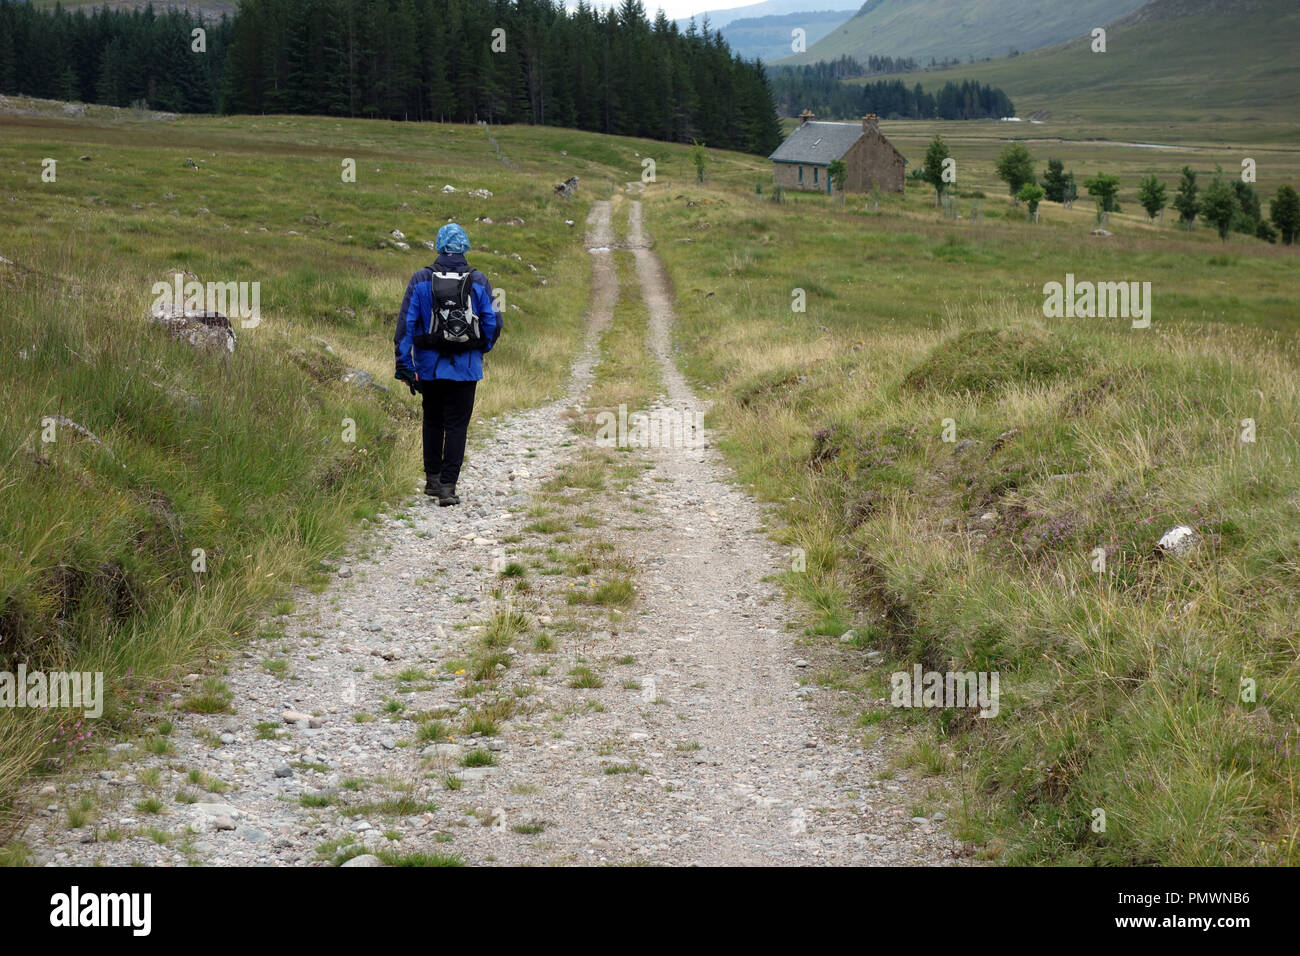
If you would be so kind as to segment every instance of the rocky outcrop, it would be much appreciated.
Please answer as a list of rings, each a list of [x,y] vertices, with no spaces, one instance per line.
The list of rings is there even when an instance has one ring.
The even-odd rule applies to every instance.
[[[232,354],[236,346],[236,335],[230,320],[219,312],[194,311],[172,308],[160,308],[149,312],[147,317],[155,325],[166,330],[173,337],[201,350]]]

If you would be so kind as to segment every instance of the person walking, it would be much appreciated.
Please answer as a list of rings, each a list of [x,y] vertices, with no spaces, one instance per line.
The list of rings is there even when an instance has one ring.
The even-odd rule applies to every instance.
[[[471,246],[462,226],[452,222],[440,227],[434,244],[439,254],[434,263],[416,272],[409,281],[398,315],[395,336],[396,378],[422,397],[423,460],[426,479],[425,494],[436,498],[440,507],[460,504],[456,490],[463,459],[477,383],[483,376],[483,355],[494,347],[503,329],[503,317],[494,310],[491,286],[483,273],[470,267],[465,257]]]

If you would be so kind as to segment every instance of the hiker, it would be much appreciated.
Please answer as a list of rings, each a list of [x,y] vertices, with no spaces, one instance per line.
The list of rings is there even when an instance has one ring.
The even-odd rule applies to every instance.
[[[396,377],[422,396],[423,422],[423,457],[426,479],[425,494],[437,498],[439,507],[459,504],[456,487],[462,464],[477,382],[482,378],[482,356],[495,345],[503,327],[502,318],[493,308],[491,287],[485,275],[469,266],[465,257],[471,246],[462,226],[450,222],[439,229],[435,243],[439,255],[433,264],[416,272],[410,279],[398,316],[395,335]]]

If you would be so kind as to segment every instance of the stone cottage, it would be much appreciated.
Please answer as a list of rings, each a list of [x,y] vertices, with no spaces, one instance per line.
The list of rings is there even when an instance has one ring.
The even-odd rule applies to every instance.
[[[833,192],[827,167],[833,160],[842,159],[847,168],[845,192],[869,193],[875,185],[883,192],[903,192],[906,161],[902,154],[879,132],[877,114],[867,114],[860,123],[816,122],[812,113],[806,108],[800,116],[800,124],[769,158],[773,161],[774,182],[788,190]]]

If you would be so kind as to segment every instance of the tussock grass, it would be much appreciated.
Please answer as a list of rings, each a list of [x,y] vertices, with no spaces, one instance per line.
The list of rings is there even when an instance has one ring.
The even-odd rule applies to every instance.
[[[792,549],[787,585],[809,608],[810,630],[833,639],[852,625],[862,650],[884,650],[887,664],[869,696],[890,696],[888,672],[922,664],[926,670],[997,670],[1001,680],[1000,714],[985,721],[964,710],[872,712],[864,725],[919,734],[907,759],[921,772],[946,776],[963,797],[956,830],[997,859],[1020,863],[1185,864],[1296,863],[1300,813],[1295,796],[1300,689],[1296,666],[1300,472],[1300,350],[1293,335],[1279,332],[1272,294],[1256,291],[1286,266],[1277,249],[1241,247],[1240,260],[1214,267],[1215,286],[1201,267],[1209,245],[1167,250],[1157,238],[1118,247],[1082,246],[1056,229],[1028,235],[1011,224],[962,233],[968,253],[919,267],[918,251],[935,245],[932,225],[908,218],[905,201],[882,217],[766,205],[758,224],[750,200],[697,208],[660,192],[650,214],[658,235],[691,239],[659,245],[679,288],[677,335],[694,378],[710,387],[723,448],[743,478],[779,509],[779,538]],[[1043,319],[1041,285],[1066,274],[1154,281],[1153,327],[1135,331],[1125,319]],[[1155,555],[1156,540],[1178,523],[1194,527],[1201,543],[1185,560]],[[790,289],[808,288],[808,314],[791,321]],[[744,244],[762,261],[754,270],[729,255]],[[1257,442],[1240,440],[1246,417],[1257,422]],[[1094,809],[1106,811],[1106,831],[1093,830]],[[990,299],[989,286],[1028,291]],[[1092,570],[1097,548],[1105,550],[1105,573]],[[944,419],[955,423],[955,442],[944,441]]]
[[[168,128],[205,160],[201,174],[158,158],[153,125],[134,121],[39,119],[17,126],[0,117],[0,190],[22,199],[6,207],[0,263],[1,377],[9,412],[0,423],[0,668],[104,671],[107,701],[99,726],[117,732],[165,697],[175,676],[205,668],[240,644],[263,609],[275,607],[293,585],[322,583],[320,562],[337,553],[356,524],[410,493],[419,475],[417,404],[398,386],[385,394],[338,381],[344,368],[362,368],[392,387],[391,322],[409,276],[434,256],[420,245],[451,214],[465,221],[474,245],[470,258],[506,295],[506,333],[487,361],[487,378],[477,395],[475,435],[493,416],[558,395],[581,330],[591,267],[580,236],[588,195],[565,203],[545,184],[572,171],[548,134],[509,148],[522,173],[497,164],[477,127],[440,127],[435,185],[429,181],[428,126],[314,118],[183,117]],[[185,269],[204,281],[260,282],[262,325],[238,330],[238,351],[227,359],[200,354],[149,327],[142,319],[153,299],[151,285]],[[28,709],[0,713],[0,793],[11,795],[24,775],[53,758],[77,757],[86,743],[60,715]],[[364,176],[341,190],[335,153],[341,144],[365,140]],[[35,185],[24,166],[34,149],[60,160],[59,182]],[[52,443],[41,442],[42,418],[63,414],[102,438],[102,446],[60,426]],[[479,214],[522,216],[525,225],[494,227],[472,221]],[[406,252],[387,241],[395,227],[417,240]],[[610,153],[635,169],[633,140]],[[197,710],[220,712],[219,699],[194,699]],[[489,201],[463,195],[479,185],[494,191]],[[205,550],[206,571],[192,571],[196,547]],[[355,442],[343,441],[344,420],[355,423]],[[459,184],[458,195],[436,192],[446,180]]]

